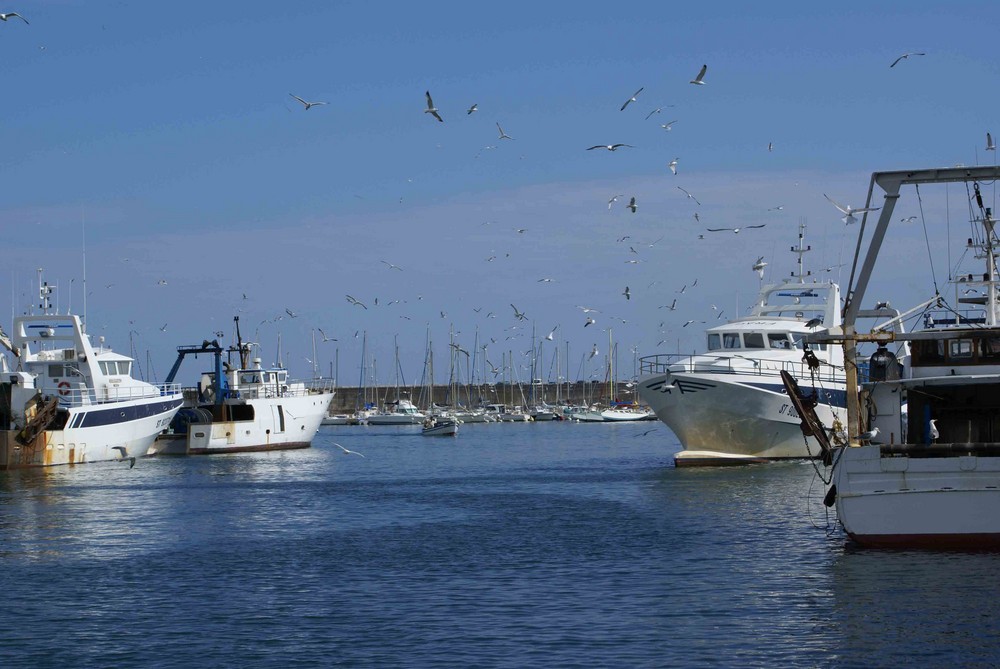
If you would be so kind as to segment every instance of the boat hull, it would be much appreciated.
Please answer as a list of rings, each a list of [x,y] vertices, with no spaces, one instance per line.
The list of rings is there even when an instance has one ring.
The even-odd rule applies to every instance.
[[[421,432],[423,436],[456,436],[458,432],[458,424],[453,421],[445,421],[432,426],[423,428]]]
[[[321,423],[333,393],[314,393],[288,397],[263,398],[240,400],[240,404],[249,405],[253,410],[253,418],[248,420],[201,422],[193,422],[188,425],[185,442],[186,450],[176,445],[176,435],[165,435],[154,448],[160,454],[212,454],[300,449],[309,447]]]
[[[947,457],[882,456],[880,446],[847,447],[838,453],[835,467],[836,503],[838,516],[848,535],[858,545],[869,547],[992,550],[1000,549],[1000,456],[963,455]]]
[[[82,405],[69,408],[66,425],[80,425],[59,430],[43,430],[31,443],[24,445],[16,441],[17,430],[2,431],[0,438],[0,470],[122,460],[128,458],[145,456],[160,433],[167,428],[182,404],[182,394],[177,393],[124,402],[117,402],[105,405]]]
[[[799,418],[784,392],[780,382],[763,381],[760,376],[729,374],[704,374],[667,373],[646,377],[639,382],[640,396],[653,410],[658,418],[674,432],[684,449],[675,456],[676,466],[737,464],[747,462],[816,457],[821,450],[814,438],[803,439]],[[843,407],[843,386],[830,383],[815,411],[825,425],[832,425],[835,418],[843,421],[846,411]],[[803,390],[812,391],[804,383]]]

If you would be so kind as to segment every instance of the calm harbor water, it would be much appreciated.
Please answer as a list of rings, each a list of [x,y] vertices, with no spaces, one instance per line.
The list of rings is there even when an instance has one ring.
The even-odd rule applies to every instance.
[[[0,474],[1,666],[196,666],[701,667],[759,666],[806,667],[990,666],[1000,663],[1000,555],[865,551],[848,548],[819,501],[823,492],[808,462],[697,471],[672,468],[675,439],[660,423],[605,424],[464,425],[458,438],[424,438],[413,428],[323,427],[312,449],[279,453],[140,460],[133,470],[121,462]],[[334,441],[365,456],[343,454]]]

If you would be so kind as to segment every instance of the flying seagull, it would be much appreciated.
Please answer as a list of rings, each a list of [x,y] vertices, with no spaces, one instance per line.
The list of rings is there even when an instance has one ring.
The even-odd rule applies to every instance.
[[[470,115],[478,110],[478,104],[473,104],[467,111],[467,115]]]
[[[668,107],[672,107],[675,105],[668,105],[665,107],[659,107],[653,110],[646,116],[644,120],[648,120],[652,115],[659,113],[661,113],[664,108]]]
[[[389,269],[395,269],[401,271],[402,271],[402,268],[396,265],[384,260],[379,261],[381,262],[389,267]]]
[[[611,209],[614,202],[616,202],[619,197],[623,197],[625,195],[621,194],[619,194],[614,196],[608,200],[608,207],[609,211]]]
[[[552,329],[545,338],[547,340],[552,341],[554,338],[555,333],[559,326],[558,325]]]
[[[906,217],[900,219],[900,222],[904,223],[911,222],[917,219],[918,217],[914,215]]]
[[[676,120],[672,120],[674,121],[671,121],[666,124],[661,124],[661,128],[666,129],[664,130],[669,131],[672,129],[672,125],[678,121]]]
[[[987,132],[987,140],[986,151],[992,151],[996,149],[995,144],[990,132]]]
[[[0,13],[0,20],[5,22],[9,19],[14,17],[19,18],[27,24],[29,23],[24,17],[19,14],[14,12],[8,13]]]
[[[896,58],[890,66],[890,68],[894,67],[897,64],[902,60],[907,59],[911,56],[923,56],[927,54],[920,52],[912,52],[910,53],[905,53]]]
[[[596,343],[595,343],[592,349],[588,358],[588,360],[592,359],[598,355],[599,353],[598,347],[597,347]]]
[[[764,269],[768,264],[762,255],[756,260],[752,266],[752,270],[757,272],[760,278],[762,279],[764,274]]]
[[[350,450],[335,442],[333,442],[336,446],[340,448],[345,454],[351,454],[358,455],[362,457],[366,457],[364,455],[358,452]]]
[[[615,151],[621,147],[635,148],[634,146],[622,143],[616,143],[618,144],[606,145],[594,145],[586,150],[605,149],[609,151]]]
[[[823,319],[819,317],[815,317],[806,322],[805,325],[808,328],[813,329],[820,326],[823,322]]]
[[[880,210],[880,207],[859,208],[855,209],[850,206],[846,206],[841,205],[824,193],[824,197],[830,201],[836,208],[844,214],[843,221],[846,224],[852,224],[858,222],[852,214],[875,211]]]
[[[424,111],[424,113],[428,113],[435,117],[439,122],[443,122],[443,120],[440,116],[437,109],[434,105],[431,95],[428,90],[424,93],[426,94],[427,107]]]
[[[305,100],[300,97],[290,93],[289,95],[304,105],[305,110],[309,109],[313,106],[326,105],[329,103],[320,101],[314,102],[310,102]]]
[[[127,458],[130,464],[130,469],[134,467],[136,459],[134,456],[128,456],[125,446],[117,445],[119,446],[113,446],[112,450],[118,451],[120,453],[120,457],[115,460],[118,461],[123,461]]]
[[[722,228],[708,229],[706,230],[712,232],[725,231],[731,231],[737,234],[743,229],[748,229],[763,228],[767,224],[760,224],[758,225],[752,225],[740,227],[730,228]]]
[[[676,308],[676,303],[677,301],[675,297],[673,301],[670,305],[662,305],[657,308],[667,308],[671,311],[674,311]]]
[[[290,318],[295,318],[298,316],[293,311],[288,308],[285,308],[286,315],[287,314],[288,314]]]
[[[630,200],[629,205],[628,203],[627,208],[631,210],[632,213],[635,213],[637,209],[636,199],[633,195]]]
[[[598,310],[594,309],[584,306],[578,305],[578,307],[586,313],[600,313]]]
[[[704,85],[705,82],[703,80],[707,70],[707,65],[703,65],[695,79],[692,80],[688,83],[699,85]]]
[[[325,334],[321,328],[317,328],[318,332],[321,334],[322,340],[323,342],[334,341],[338,341],[338,339],[336,338],[329,337]]]
[[[360,306],[367,310],[367,306],[355,298],[349,295],[345,295],[347,301],[353,305]]]
[[[516,306],[511,303],[511,305],[514,311],[515,318],[519,320],[526,320],[526,316],[525,316],[524,312],[519,311]]]
[[[584,325],[584,327],[586,327],[597,322],[592,318],[588,316]]]
[[[498,139],[514,139],[505,133],[499,123],[498,121],[496,124],[500,134]]]
[[[693,200],[697,203],[696,204],[700,206],[701,203],[690,193],[683,188],[679,186],[676,187],[683,192],[688,198]]]
[[[621,106],[620,111],[624,111],[625,109],[631,102],[636,101],[636,97],[644,90],[644,87],[641,87]]]
[[[630,290],[628,286],[626,286],[624,291],[622,294],[627,298],[625,299],[630,300]]]
[[[676,175],[677,171],[677,164],[679,159],[678,158],[674,158],[673,160],[668,163],[668,168],[671,170],[672,174]]]

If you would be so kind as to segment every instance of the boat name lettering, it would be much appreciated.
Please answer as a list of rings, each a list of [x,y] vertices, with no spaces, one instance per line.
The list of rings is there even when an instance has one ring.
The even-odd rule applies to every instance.
[[[791,404],[782,404],[779,409],[778,412],[779,415],[786,415],[798,419],[799,415]]]

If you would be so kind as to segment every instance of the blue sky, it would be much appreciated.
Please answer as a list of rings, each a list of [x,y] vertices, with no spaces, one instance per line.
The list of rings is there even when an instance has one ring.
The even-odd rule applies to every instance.
[[[419,378],[428,328],[440,361],[451,329],[466,349],[478,332],[492,362],[530,348],[530,325],[570,345],[569,375],[600,375],[611,325],[623,367],[639,354],[700,348],[705,326],[744,310],[760,285],[749,265],[763,254],[774,277],[791,271],[798,222],[805,219],[814,271],[849,261],[857,233],[822,196],[861,207],[872,170],[985,163],[985,131],[997,132],[997,59],[985,31],[1000,20],[1000,5],[970,2],[955,10],[938,3],[691,3],[508,3],[496,7],[465,3],[223,2],[170,4],[26,0],[3,8],[28,18],[0,23],[0,57],[4,61],[0,220],[8,252],[11,289],[0,296],[0,314],[16,313],[32,300],[36,267],[60,287],[62,307],[83,311],[83,241],[85,229],[88,330],[126,353],[131,338],[141,363],[164,377],[178,345],[198,342],[241,316],[244,335],[261,343],[265,361],[274,361],[279,333],[285,362],[297,376],[310,376],[314,329],[340,341],[320,343],[317,357],[325,373],[339,348],[341,384],[357,381],[362,333],[366,331],[383,380],[390,380],[395,338],[408,383]],[[888,279],[870,290],[903,305],[929,295],[922,228],[902,228]],[[924,197],[926,223],[965,219],[964,198]],[[424,90],[430,90],[445,123],[424,114]],[[765,223],[736,235],[704,229]],[[586,147],[619,142],[635,145],[612,153]],[[306,110],[288,94],[330,104]],[[900,216],[919,213],[912,198],[899,204]],[[579,304],[600,310],[589,328]],[[602,355],[585,365],[580,360],[596,343]],[[687,83],[707,63],[704,87]],[[624,112],[618,109],[641,86],[645,89]],[[890,66],[900,53],[926,52]],[[346,293],[366,303],[368,310],[347,303]],[[515,322],[511,302],[529,318]],[[514,140],[498,140],[497,122]],[[621,206],[636,196],[636,214]],[[677,311],[659,309],[678,297]]]

